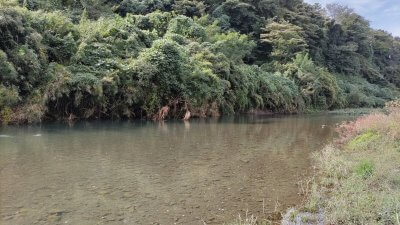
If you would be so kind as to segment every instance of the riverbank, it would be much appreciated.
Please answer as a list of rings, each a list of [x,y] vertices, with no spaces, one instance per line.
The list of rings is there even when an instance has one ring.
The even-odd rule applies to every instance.
[[[316,178],[312,179],[313,184],[309,191],[307,201],[299,208],[288,210],[281,224],[400,224],[400,112],[399,103],[389,103],[385,112],[376,112],[359,118],[353,122],[343,124],[337,128],[339,136],[334,143],[325,147],[323,151],[314,155],[316,166]]]

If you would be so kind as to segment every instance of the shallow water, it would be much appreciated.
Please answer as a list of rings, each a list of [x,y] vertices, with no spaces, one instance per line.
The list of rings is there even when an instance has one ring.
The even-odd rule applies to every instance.
[[[79,123],[72,126],[57,124],[23,127],[0,127],[0,225],[30,224],[135,224],[139,225],[158,224],[183,224],[187,225],[222,224],[233,220],[247,211],[261,218],[277,210],[283,210],[299,202],[302,198],[299,194],[299,182],[312,172],[310,156],[312,152],[321,149],[334,135],[334,124],[350,118],[344,116],[316,115],[309,116],[261,117],[244,117],[214,120],[194,120],[189,123],[179,121],[158,123],[140,121],[130,122],[109,122]]]

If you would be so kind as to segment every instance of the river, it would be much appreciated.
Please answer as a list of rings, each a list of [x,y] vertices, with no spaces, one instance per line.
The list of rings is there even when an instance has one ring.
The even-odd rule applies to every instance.
[[[225,224],[247,213],[264,219],[299,203],[302,198],[300,181],[310,176],[312,169],[311,155],[333,139],[335,124],[351,118],[347,116],[319,115],[265,117],[249,116],[230,118],[195,120],[189,122],[173,121],[158,123],[147,121],[117,122],[80,122],[71,126],[64,124],[50,124],[30,126],[9,126],[0,128],[0,225],[57,224],[102,224],[169,225],[173,224],[200,225]]]

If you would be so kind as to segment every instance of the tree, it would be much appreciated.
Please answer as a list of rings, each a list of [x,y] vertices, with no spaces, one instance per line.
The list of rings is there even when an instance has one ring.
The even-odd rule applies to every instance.
[[[337,3],[333,3],[335,4],[327,4],[326,8],[329,16],[331,18],[340,24],[342,23],[342,22],[347,16],[355,13],[354,10],[346,6],[341,5]]]
[[[254,6],[250,4],[236,0],[228,0],[223,3],[219,6],[212,12],[212,16],[217,19],[220,23],[221,27],[226,30],[232,28],[242,33],[247,34],[254,34],[252,33],[258,34],[259,30],[262,20],[256,14],[256,10]]]
[[[173,10],[177,12],[179,14],[184,15],[190,17],[201,17],[205,12],[205,8],[206,8],[203,2],[202,1],[194,0],[176,0],[174,5],[173,6]]]
[[[280,22],[269,22],[263,30],[264,31],[261,35],[261,41],[269,43],[273,46],[273,50],[271,54],[274,60],[282,64],[289,62],[297,53],[304,52],[307,48],[307,44],[305,40],[302,35],[304,34],[302,29],[295,25],[289,23],[285,21]]]
[[[173,1],[171,0],[123,0],[119,5],[116,10],[116,12],[122,16],[126,16],[128,13],[135,14],[141,14],[143,15],[157,10],[164,11],[171,11],[172,9]]]

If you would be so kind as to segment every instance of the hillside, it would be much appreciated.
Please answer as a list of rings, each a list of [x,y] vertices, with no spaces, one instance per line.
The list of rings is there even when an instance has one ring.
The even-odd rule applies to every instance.
[[[294,113],[315,110],[326,110],[353,107],[380,107],[397,96],[397,90],[400,85],[400,39],[384,31],[371,29],[368,21],[350,9],[339,5],[329,5],[326,10],[317,5],[310,5],[300,0],[231,0],[227,1],[147,0],[0,0],[0,119],[3,123],[14,122],[34,122],[43,120],[140,118],[154,119],[215,116],[258,110],[282,113]]]

